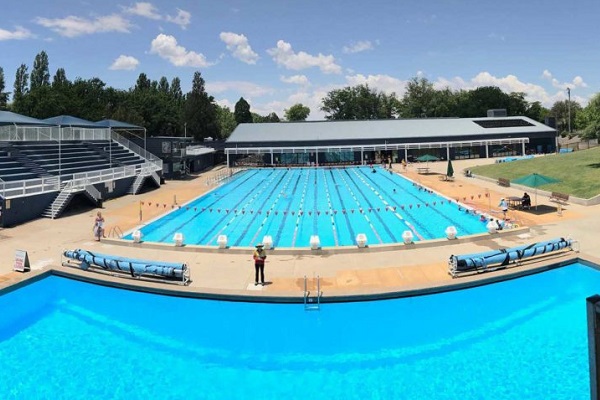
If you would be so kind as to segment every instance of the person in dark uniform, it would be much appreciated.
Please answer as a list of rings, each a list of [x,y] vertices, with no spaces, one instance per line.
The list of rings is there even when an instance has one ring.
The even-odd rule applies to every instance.
[[[255,264],[255,287],[259,282],[259,271],[260,273],[260,282],[263,287],[264,285],[264,266],[267,256],[264,249],[264,244],[260,243],[255,246],[256,248],[254,252],[253,257]]]

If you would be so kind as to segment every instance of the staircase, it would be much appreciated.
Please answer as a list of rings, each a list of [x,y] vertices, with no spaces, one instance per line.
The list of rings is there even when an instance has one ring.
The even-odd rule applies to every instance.
[[[151,177],[160,188],[161,181],[160,183],[160,177],[155,170],[149,169],[144,168],[139,172],[127,193],[134,195],[138,194],[144,182],[147,177]]]

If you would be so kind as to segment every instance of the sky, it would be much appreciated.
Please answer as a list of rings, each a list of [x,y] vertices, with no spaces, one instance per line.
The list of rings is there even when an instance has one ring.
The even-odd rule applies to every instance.
[[[284,110],[298,102],[311,108],[310,120],[324,119],[324,113],[319,110],[323,98],[332,90],[360,84],[401,97],[409,80],[414,77],[425,77],[438,88],[465,89],[494,85],[507,92],[524,92],[528,102],[539,101],[546,107],[567,98],[569,87],[571,99],[585,106],[600,86],[600,0],[573,0],[569,2],[553,0],[375,0],[356,2],[337,0],[219,0],[130,2],[123,0],[84,1],[68,0],[0,0],[0,65],[4,70],[7,91],[12,91],[16,69],[23,63],[31,70],[35,56],[44,49],[49,57],[51,77],[58,68],[64,68],[68,79],[97,77],[113,88],[128,90],[142,72],[152,79],[180,77],[184,92],[189,91],[194,71],[200,71],[206,82],[206,90],[219,104],[232,108],[241,96],[251,104],[251,111],[265,116],[273,111],[283,118]]]

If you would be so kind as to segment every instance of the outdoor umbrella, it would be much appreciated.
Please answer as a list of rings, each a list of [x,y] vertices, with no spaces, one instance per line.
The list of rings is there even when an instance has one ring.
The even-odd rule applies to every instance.
[[[548,184],[561,182],[559,180],[554,178],[535,173],[527,175],[512,180],[512,183],[519,184],[526,186],[533,187],[535,190],[535,194],[536,210],[537,208],[537,187],[542,186]]]
[[[447,171],[446,176],[449,177],[453,177],[454,171],[451,160],[450,161],[450,157],[448,160]]]
[[[440,159],[437,157],[429,154],[425,154],[416,158],[417,161],[421,162],[425,162],[428,164],[429,161],[437,161]]]

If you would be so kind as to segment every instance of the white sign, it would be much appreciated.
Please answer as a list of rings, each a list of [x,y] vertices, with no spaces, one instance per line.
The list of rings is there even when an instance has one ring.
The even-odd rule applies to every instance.
[[[16,250],[15,257],[15,261],[13,269],[15,271],[23,272],[30,271],[30,265],[27,252],[22,250]]]

